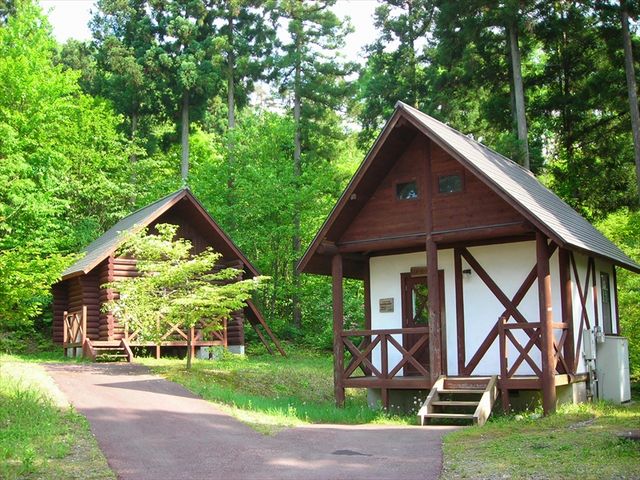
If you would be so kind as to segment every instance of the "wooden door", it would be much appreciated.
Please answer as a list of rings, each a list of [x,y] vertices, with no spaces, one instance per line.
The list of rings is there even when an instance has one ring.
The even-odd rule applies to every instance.
[[[409,273],[401,273],[402,291],[402,315],[403,319],[402,324],[402,328],[423,327],[429,326],[429,317],[428,306],[429,294],[426,276],[413,276]],[[429,342],[426,342],[413,356],[424,368],[429,371]],[[403,347],[407,350],[411,349],[416,342],[420,339],[421,334],[403,334]],[[441,269],[439,273],[441,317],[441,321],[444,326],[444,273]],[[404,375],[408,376],[420,374],[412,363],[407,363],[404,368]]]

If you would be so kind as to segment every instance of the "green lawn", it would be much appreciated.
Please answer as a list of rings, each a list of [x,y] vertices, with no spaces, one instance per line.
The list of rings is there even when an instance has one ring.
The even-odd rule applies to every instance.
[[[109,468],[90,431],[86,419],[69,408],[60,392],[41,366],[32,362],[39,360],[60,360],[60,355],[48,355],[25,359],[0,354],[0,479],[50,479],[54,480],[83,479],[115,479],[115,475]]]
[[[345,409],[336,408],[333,395],[333,382],[332,359],[327,355],[293,354],[285,358],[270,355],[248,356],[225,355],[222,359],[214,361],[195,360],[191,372],[186,371],[184,360],[139,358],[135,359],[150,367],[154,372],[180,384],[206,399],[218,403],[229,413],[264,433],[272,433],[282,428],[307,423],[324,423],[357,424],[370,423],[417,424],[417,417],[413,415],[407,416],[390,415],[380,410],[371,410],[367,405],[365,389],[347,390],[347,399]]]
[[[569,405],[562,406],[556,414],[545,418],[536,413],[505,417],[495,416],[484,427],[471,427],[446,435],[444,442],[444,471],[441,480],[468,479],[619,479],[640,479],[640,443],[618,438],[617,433],[640,428],[640,404],[637,400],[626,406],[615,406],[604,403]]]

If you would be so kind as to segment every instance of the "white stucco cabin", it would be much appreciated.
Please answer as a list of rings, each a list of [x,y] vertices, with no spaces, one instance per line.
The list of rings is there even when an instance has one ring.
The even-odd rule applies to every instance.
[[[453,129],[399,101],[395,111],[297,267],[303,272],[333,276],[335,385],[337,403],[342,404],[347,386],[380,390],[383,403],[388,404],[389,391],[400,389],[432,389],[432,397],[461,385],[476,385],[493,379],[507,409],[514,391],[541,391],[545,411],[553,410],[559,397],[576,401],[592,395],[623,402],[628,399],[628,350],[620,329],[617,303],[616,268],[623,268],[638,272],[640,267],[524,168]],[[363,330],[343,330],[342,278],[362,279],[365,287],[365,325]]]

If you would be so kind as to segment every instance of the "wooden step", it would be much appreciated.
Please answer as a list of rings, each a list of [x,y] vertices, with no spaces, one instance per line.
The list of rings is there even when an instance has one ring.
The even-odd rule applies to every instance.
[[[94,348],[97,347],[120,347],[121,343],[121,341],[120,340],[100,341],[93,341],[92,339],[91,343]]]
[[[444,385],[443,385],[445,389],[462,389],[483,390],[483,392],[491,379],[491,377],[447,377],[444,381]]]
[[[474,414],[452,413],[429,413],[424,415],[426,419],[427,418],[442,418],[461,419],[465,419],[474,420]]]
[[[479,403],[478,401],[467,401],[447,400],[438,400],[430,402],[433,406],[450,406],[455,407],[453,406],[470,407],[477,407]]]
[[[485,390],[467,389],[438,389],[438,393],[445,394],[483,394]]]
[[[443,375],[434,383],[426,400],[418,412],[423,426],[426,419],[435,419],[442,418],[470,420],[479,425],[484,424],[490,414],[496,397],[497,387],[497,375],[489,378],[481,377],[475,377],[471,378],[457,377],[450,379]],[[473,408],[475,413],[435,412],[435,408],[446,408],[445,407]],[[468,395],[480,395],[480,399],[473,401],[468,399]]]

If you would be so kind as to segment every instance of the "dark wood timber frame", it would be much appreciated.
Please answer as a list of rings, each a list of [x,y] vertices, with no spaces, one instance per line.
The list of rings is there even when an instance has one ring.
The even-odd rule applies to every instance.
[[[432,235],[433,231],[433,183],[431,180],[428,187],[425,192],[426,202],[426,235],[427,285],[429,293],[429,299],[428,303],[429,311],[429,336],[430,340],[429,349],[429,363],[431,383],[434,383],[443,372],[442,357],[441,312],[441,298],[438,263],[437,245]],[[432,142],[429,140],[426,155],[426,178],[432,180]]]

